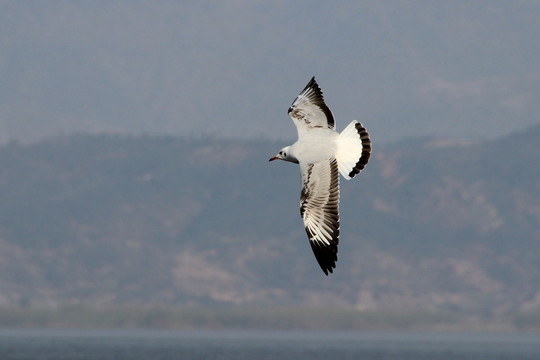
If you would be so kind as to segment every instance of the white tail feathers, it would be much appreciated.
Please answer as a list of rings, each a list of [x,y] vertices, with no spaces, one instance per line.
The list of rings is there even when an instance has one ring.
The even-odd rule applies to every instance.
[[[352,121],[340,134],[338,138],[336,158],[339,171],[345,179],[349,180],[361,171],[365,166],[369,159],[371,151],[371,143],[369,135],[364,127],[356,121]]]

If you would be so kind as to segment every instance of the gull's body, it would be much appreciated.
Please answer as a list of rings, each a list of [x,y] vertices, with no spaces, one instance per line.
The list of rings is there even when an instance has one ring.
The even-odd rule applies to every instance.
[[[337,247],[339,240],[339,172],[348,180],[360,172],[368,162],[371,151],[371,142],[368,134],[361,124],[355,121],[351,122],[340,134],[334,130],[334,117],[325,103],[320,88],[313,77],[308,84],[295,100],[288,112],[297,128],[298,134],[298,140],[293,144],[282,149],[276,156],[272,157],[270,161],[278,159],[299,164],[302,177],[302,187],[300,203],[301,214],[312,249],[319,264],[326,275],[332,272],[337,260]]]
[[[337,149],[337,141],[339,134],[334,130],[326,128],[314,128],[309,134],[309,136],[302,137],[302,141],[297,141],[293,144],[290,147],[289,155],[297,159],[302,159],[302,163],[313,163],[333,157]],[[313,149],[317,149],[317,151],[313,151]]]

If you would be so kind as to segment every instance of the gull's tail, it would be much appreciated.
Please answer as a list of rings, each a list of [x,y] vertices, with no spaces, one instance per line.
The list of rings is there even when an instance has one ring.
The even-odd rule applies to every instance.
[[[337,147],[336,159],[338,163],[338,167],[339,171],[345,179],[349,180],[352,178],[362,170],[368,162],[371,152],[371,141],[366,130],[361,124],[356,121],[352,121],[340,134],[338,138]]]

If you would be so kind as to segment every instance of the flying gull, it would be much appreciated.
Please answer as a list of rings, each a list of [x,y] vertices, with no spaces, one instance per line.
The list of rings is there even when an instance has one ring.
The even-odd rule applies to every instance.
[[[291,105],[288,112],[297,128],[298,139],[295,143],[280,150],[278,154],[269,160],[282,160],[299,164],[301,173],[302,188],[300,199],[300,210],[309,241],[317,261],[325,274],[332,273],[336,265],[340,228],[339,217],[339,172],[345,179],[350,180],[362,170],[368,162],[371,151],[371,141],[365,128],[358,121],[353,121],[340,133],[336,133],[334,119],[330,110],[324,101],[322,91],[313,77]]]

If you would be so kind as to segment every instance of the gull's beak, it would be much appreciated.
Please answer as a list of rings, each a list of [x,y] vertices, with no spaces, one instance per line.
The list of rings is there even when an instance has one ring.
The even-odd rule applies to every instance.
[[[268,160],[271,161],[278,159],[278,156],[275,156],[271,158]]]

